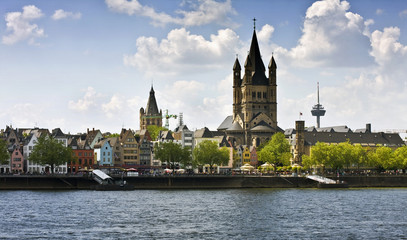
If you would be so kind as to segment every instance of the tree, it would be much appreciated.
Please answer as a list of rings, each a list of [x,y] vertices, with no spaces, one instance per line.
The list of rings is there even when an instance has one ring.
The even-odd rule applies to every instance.
[[[397,148],[394,152],[394,158],[395,158],[397,163],[402,167],[400,168],[406,169],[407,167],[407,146]]]
[[[393,155],[393,152],[391,148],[384,146],[382,146],[377,148],[374,152],[370,152],[369,157],[369,161],[371,166],[375,166],[378,170],[395,169],[398,167],[395,161],[395,159]]]
[[[286,140],[284,134],[279,132],[279,133],[274,134],[269,142],[260,150],[258,154],[260,162],[264,163],[268,162],[274,164],[274,165],[285,166],[289,165],[289,161],[291,157],[290,149],[290,145],[287,139]]]
[[[152,140],[157,140],[157,138],[159,134],[160,131],[168,131],[168,129],[164,127],[161,126],[161,127],[154,125],[150,125],[146,127],[148,128],[147,129],[149,133]]]
[[[187,147],[183,147],[179,144],[171,142],[165,142],[160,144],[156,144],[155,147],[154,153],[156,158],[162,160],[160,161],[165,162],[169,165],[172,165],[172,168],[175,169],[175,164],[178,163],[182,165],[184,167],[190,166],[192,163],[191,150]]]
[[[51,172],[54,173],[55,166],[70,162],[74,159],[72,151],[70,148],[63,146],[63,143],[59,142],[54,138],[43,135],[43,136],[39,137],[37,143],[34,148],[30,156],[29,155],[29,160],[42,165],[49,165],[51,168]]]
[[[7,148],[7,142],[4,140],[0,139],[0,163],[1,165],[6,164],[10,163],[9,162],[9,161],[10,156]]]
[[[359,144],[358,145],[354,145],[352,149],[352,163],[356,165],[359,171],[359,167],[367,165],[368,161],[367,160],[367,150],[364,148]]]
[[[210,172],[212,173],[212,169],[214,165],[224,165],[228,164],[229,158],[229,149],[223,147],[219,149],[218,144],[217,142],[212,141],[208,140],[204,140],[195,147],[193,151],[193,158],[194,164],[204,166],[202,165],[208,164],[210,168]]]
[[[320,166],[324,167],[331,163],[329,161],[330,152],[330,148],[328,144],[327,143],[317,142],[311,149],[311,155],[309,158],[309,162],[306,158],[307,164],[309,167],[314,166]]]

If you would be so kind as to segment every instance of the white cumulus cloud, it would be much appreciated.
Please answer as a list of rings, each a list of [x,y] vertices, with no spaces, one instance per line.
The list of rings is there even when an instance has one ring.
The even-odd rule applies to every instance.
[[[78,19],[82,18],[81,17],[81,13],[79,12],[76,13],[65,11],[63,9],[59,9],[55,11],[51,18],[54,20],[59,20],[67,18]]]
[[[167,74],[173,74],[181,70],[185,72],[190,71],[201,71],[207,68],[217,68],[224,67],[223,63],[230,65],[231,56],[234,56],[239,50],[240,43],[238,37],[235,32],[229,29],[219,30],[217,35],[211,35],[210,40],[206,40],[203,36],[192,34],[184,28],[179,29],[175,29],[169,32],[166,39],[162,39],[159,43],[158,39],[151,37],[141,37],[137,39],[137,52],[133,55],[128,55],[124,56],[124,64],[135,67],[146,73],[156,74],[160,72]]]
[[[99,95],[98,95],[93,87],[89,87],[85,90],[85,94],[82,99],[80,99],[76,101],[71,100],[68,105],[69,109],[81,112],[87,111],[89,108],[96,105],[96,99],[97,99]]]
[[[358,14],[349,11],[350,6],[348,2],[336,0],[327,0],[323,1],[318,1],[312,4],[308,9],[304,20],[303,33],[298,42],[298,45],[290,50],[282,49],[277,50],[283,58],[288,58],[288,61],[300,66],[311,67],[321,66],[336,67],[358,67],[372,64],[372,59],[368,53],[370,46],[369,47],[368,26],[373,22],[369,20],[364,21],[363,17]]]
[[[2,40],[3,44],[11,45],[20,41],[28,40],[29,44],[36,44],[35,39],[38,38],[45,37],[44,29],[40,28],[37,24],[31,22],[42,17],[43,15],[42,11],[34,5],[28,5],[23,7],[23,12],[10,12],[6,14],[5,18],[7,29],[8,35],[3,36]]]
[[[151,19],[153,25],[159,26],[163,26],[170,23],[185,26],[198,26],[211,23],[216,23],[221,25],[236,26],[230,20],[228,16],[231,14],[236,14],[235,10],[232,7],[231,0],[227,0],[224,2],[219,2],[212,0],[202,0],[198,1],[198,4],[191,4],[187,2],[192,10],[191,11],[179,10],[175,11],[177,16],[172,16],[163,12],[156,12],[154,8],[140,4],[139,0],[105,0],[106,3],[109,9],[113,11],[130,15],[137,15],[147,17]]]
[[[107,117],[111,118],[113,117],[122,110],[123,106],[123,101],[119,96],[115,95],[113,95],[108,103],[104,104],[102,104],[102,109],[107,116]]]

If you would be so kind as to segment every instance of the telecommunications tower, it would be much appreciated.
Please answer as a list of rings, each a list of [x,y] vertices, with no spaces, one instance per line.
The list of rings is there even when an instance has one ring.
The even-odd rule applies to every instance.
[[[320,128],[320,117],[325,115],[326,110],[324,108],[320,103],[319,96],[319,81],[317,84],[317,96],[318,100],[317,104],[313,106],[311,111],[312,115],[312,116],[316,116],[317,122],[317,128]]]

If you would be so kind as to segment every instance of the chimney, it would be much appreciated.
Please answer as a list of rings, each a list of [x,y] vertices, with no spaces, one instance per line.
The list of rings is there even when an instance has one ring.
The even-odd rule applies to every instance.
[[[367,124],[366,125],[366,132],[371,133],[371,124],[369,123]]]

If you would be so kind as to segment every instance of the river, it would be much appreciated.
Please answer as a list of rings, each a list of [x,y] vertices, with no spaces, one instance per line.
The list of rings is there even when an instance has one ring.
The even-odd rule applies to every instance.
[[[227,190],[151,190],[102,192],[98,191],[0,191],[0,239],[407,239],[407,212],[406,208],[407,188],[388,188],[384,189],[239,189]]]

